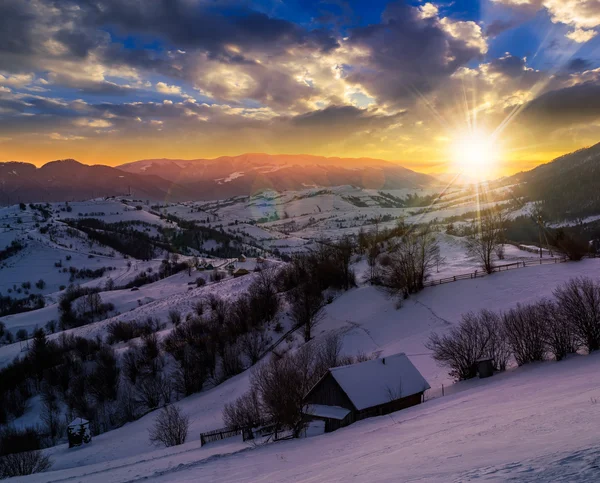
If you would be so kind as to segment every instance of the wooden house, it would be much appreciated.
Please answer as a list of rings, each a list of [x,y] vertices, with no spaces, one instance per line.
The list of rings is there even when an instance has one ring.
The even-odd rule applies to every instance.
[[[423,401],[423,394],[430,386],[404,353],[350,365],[330,369],[306,395],[304,401],[305,405],[304,416],[306,420],[325,420],[325,432],[330,432],[359,420],[390,413],[419,404]]]
[[[233,276],[236,278],[246,275],[248,275],[250,272],[247,270],[243,268],[239,268],[233,272]]]

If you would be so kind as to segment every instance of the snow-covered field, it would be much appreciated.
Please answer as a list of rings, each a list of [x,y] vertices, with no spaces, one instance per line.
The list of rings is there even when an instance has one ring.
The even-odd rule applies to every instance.
[[[600,407],[592,401],[600,396],[599,360],[597,355],[576,357],[561,363],[550,362],[518,369],[489,379],[458,384],[446,389],[451,395],[391,415],[362,422],[334,433],[305,440],[274,444],[256,448],[243,443],[236,438],[199,448],[198,433],[222,426],[221,415],[223,404],[241,395],[248,387],[249,370],[212,389],[185,399],[178,403],[192,419],[189,442],[178,448],[158,450],[148,444],[147,431],[154,418],[152,414],[118,429],[96,437],[91,445],[70,451],[63,445],[47,450],[54,460],[53,472],[28,478],[29,481],[62,481],[66,479],[93,481],[132,481],[149,478],[165,481],[352,481],[466,481],[483,478],[493,481],[550,481],[561,474],[561,460],[568,467],[562,471],[582,471],[589,476],[595,456],[594,448],[600,448],[600,437],[587,429],[600,421]],[[432,330],[443,331],[459,320],[462,313],[483,308],[500,310],[549,296],[556,285],[574,276],[584,275],[597,277],[600,259],[576,263],[536,266],[426,289],[396,310],[394,301],[374,287],[363,286],[343,294],[327,307],[326,318],[318,328],[318,337],[334,329],[344,332],[344,353],[376,352],[384,356],[404,351],[434,388],[451,383],[445,370],[435,364],[423,344]],[[182,300],[174,298],[172,306],[179,306]],[[239,292],[239,285],[229,289]],[[170,303],[165,299],[162,310]]]
[[[463,313],[483,309],[502,310],[550,296],[557,285],[577,276],[599,277],[600,258],[579,262],[533,266],[428,288],[404,301],[402,308],[382,290],[364,283],[367,266],[364,257],[354,263],[359,287],[337,294],[314,333],[318,339],[334,331],[342,335],[344,353],[388,355],[404,352],[432,386],[431,397],[444,385],[446,396],[384,417],[366,420],[333,433],[307,439],[254,446],[234,438],[200,448],[199,433],[222,427],[222,407],[244,393],[249,385],[250,369],[221,384],[177,402],[192,421],[187,444],[162,450],[149,445],[148,434],[156,413],[95,437],[91,445],[69,450],[65,444],[44,450],[53,460],[52,470],[23,481],[56,482],[60,481],[121,482],[148,479],[160,481],[313,481],[593,481],[600,478],[600,435],[590,429],[600,424],[600,355],[578,356],[559,363],[549,362],[511,370],[490,379],[453,384],[445,369],[438,367],[424,345],[432,331],[443,332],[459,322]],[[374,228],[393,227],[400,219],[410,223],[437,221],[437,237],[444,261],[431,274],[432,280],[472,272],[479,266],[467,253],[461,238],[444,233],[447,220],[489,206],[469,192],[452,191],[430,208],[391,208],[381,206],[381,193],[346,186],[328,189],[312,188],[298,192],[268,193],[216,202],[166,204],[154,209],[144,203],[99,200],[70,204],[71,212],[64,213],[64,204],[52,204],[54,229],[43,234],[38,227],[44,223],[37,212],[12,207],[0,209],[0,250],[15,240],[27,242],[27,248],[0,263],[0,293],[13,292],[25,282],[43,279],[46,287],[28,289],[45,296],[46,308],[1,318],[10,331],[32,330],[58,318],[57,302],[63,286],[71,281],[62,267],[90,268],[112,267],[100,277],[76,281],[84,285],[102,287],[101,300],[115,305],[107,319],[68,331],[83,337],[105,337],[108,323],[154,317],[166,322],[169,311],[176,309],[184,318],[201,298],[213,293],[228,300],[245,293],[255,274],[211,283],[209,271],[184,271],[136,289],[104,290],[109,278],[121,286],[146,270],[156,271],[162,260],[137,261],[91,241],[84,234],[69,230],[59,219],[90,216],[106,222],[141,221],[140,229],[155,235],[162,226],[177,227],[149,211],[170,214],[241,238],[243,246],[262,250],[274,265],[275,254],[308,250],[321,238],[333,238]],[[537,254],[507,244],[504,263],[537,258]],[[16,426],[39,423],[40,399],[35,397]],[[0,346],[0,368],[21,354],[21,343]],[[213,265],[224,270],[229,264],[252,271],[258,262],[250,257],[245,263],[230,259],[210,259]],[[204,250],[219,246],[215,240],[204,240]],[[409,191],[387,191],[394,197],[405,197]],[[291,325],[286,313],[280,315],[285,330]],[[208,284],[197,288],[194,282],[201,276]],[[420,190],[419,197],[434,194]],[[512,215],[527,210],[521,206]]]

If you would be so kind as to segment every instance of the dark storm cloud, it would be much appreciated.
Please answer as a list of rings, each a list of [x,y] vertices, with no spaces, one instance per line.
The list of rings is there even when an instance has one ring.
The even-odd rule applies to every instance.
[[[384,128],[398,121],[402,114],[384,115],[376,113],[367,109],[362,109],[352,106],[331,106],[324,109],[310,112],[291,118],[290,121],[294,126],[307,128],[326,129],[330,129],[334,126],[339,129],[348,129],[352,131],[356,130],[378,128]]]
[[[475,46],[469,45],[463,40],[454,37],[444,30],[436,18],[421,18],[418,10],[402,1],[389,4],[384,13],[380,24],[355,29],[351,32],[350,43],[358,47],[366,48],[371,52],[366,65],[350,71],[348,77],[350,81],[364,85],[381,100],[393,103],[423,93],[431,91],[459,68],[480,55],[480,50]]]
[[[588,69],[592,67],[592,63],[589,61],[582,58],[575,58],[570,61],[566,67],[566,70],[572,72],[580,72]]]
[[[538,123],[543,126],[565,126],[587,122],[600,118],[600,82],[588,82],[569,87],[548,92],[531,101],[523,111],[521,116],[525,122]]]
[[[497,73],[506,77],[515,78],[523,75],[526,67],[526,63],[524,59],[516,56],[508,55],[502,56],[504,57],[494,59],[488,64],[490,73]]]
[[[513,19],[507,20],[499,19],[495,20],[486,27],[485,32],[487,36],[491,37],[495,37],[508,30],[509,30],[522,23],[522,20]]]

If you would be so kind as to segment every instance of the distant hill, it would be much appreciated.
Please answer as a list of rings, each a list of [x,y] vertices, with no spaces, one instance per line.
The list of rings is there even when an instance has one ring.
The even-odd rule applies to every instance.
[[[521,184],[518,189],[521,194],[532,200],[544,202],[544,210],[549,217],[556,220],[582,218],[588,216],[600,214],[600,142],[594,146],[576,151],[558,158],[546,164],[537,167],[530,171],[517,174],[512,177],[515,183]]]
[[[130,191],[137,198],[157,200],[178,200],[189,199],[192,195],[183,188],[172,182],[153,175],[140,175],[101,165],[89,166],[70,159],[50,162],[39,168],[30,163],[12,162],[0,163],[0,204],[21,202],[42,202],[84,200],[96,197],[117,196],[127,195]]]
[[[121,165],[117,169],[136,174],[151,174],[177,183],[193,191],[197,199],[223,198],[238,195],[247,195],[263,189],[273,189],[278,191],[303,189],[310,186],[325,186],[352,185],[363,188],[387,189],[420,188],[439,183],[436,179],[428,175],[416,172],[391,162],[372,158],[344,158],[303,155],[274,155],[254,153],[237,156],[225,156],[213,159],[180,160],[176,159],[147,159]]]

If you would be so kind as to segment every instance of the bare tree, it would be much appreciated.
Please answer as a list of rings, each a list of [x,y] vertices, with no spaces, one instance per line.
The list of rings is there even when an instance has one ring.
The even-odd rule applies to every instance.
[[[538,305],[519,305],[515,308],[503,314],[503,323],[506,336],[518,365],[522,365],[530,362],[541,361],[545,359],[546,348],[545,339],[546,338],[544,314]]]
[[[564,359],[568,355],[577,351],[577,343],[572,325],[569,320],[559,308],[558,304],[549,300],[541,300],[537,305],[545,324],[545,342],[548,351],[552,353],[557,361]]]
[[[226,427],[232,429],[237,429],[257,427],[263,424],[259,397],[256,388],[252,389],[238,398],[232,403],[225,404],[223,411],[223,419]]]
[[[558,308],[564,320],[570,321],[574,333],[580,346],[583,346],[590,352],[600,349],[600,284],[589,278],[576,278],[570,280],[559,287],[553,292],[557,300]]]
[[[474,223],[472,227],[472,233],[467,238],[466,243],[466,247],[469,254],[477,259],[483,269],[488,273],[492,273],[494,268],[493,256],[504,242],[505,238],[505,217],[501,210],[489,209],[481,212],[479,218]]]
[[[394,294],[399,294],[405,298],[411,293],[415,293],[423,289],[425,281],[433,269],[440,261],[440,249],[434,233],[429,225],[419,230],[405,232],[397,241],[391,249],[390,263],[382,267],[382,276],[384,285]]]
[[[51,385],[44,383],[42,386],[41,395],[42,407],[41,418],[45,426],[46,432],[53,444],[55,444],[56,440],[61,436],[64,428],[60,420],[60,410],[58,396]]]
[[[248,358],[253,366],[258,361],[271,342],[271,338],[266,333],[264,329],[259,329],[248,332],[240,337],[240,346],[242,351]]]
[[[156,445],[163,444],[167,447],[179,445],[185,443],[189,428],[189,417],[182,412],[179,407],[173,405],[169,405],[161,409],[153,425],[149,430],[149,438],[151,443]]]
[[[377,260],[380,254],[380,249],[379,245],[375,240],[367,250],[367,262],[370,270],[369,273],[369,282],[372,283],[376,282],[378,277],[378,269]]]
[[[317,324],[321,321],[324,315],[325,300],[321,291],[314,283],[305,282],[286,293],[287,299],[290,305],[290,315],[293,321],[299,326],[304,326],[304,337],[305,341],[311,340],[312,331]]]
[[[498,371],[504,371],[512,354],[510,346],[506,337],[501,317],[496,313],[485,309],[476,314],[477,321],[485,331],[485,337],[487,340],[484,357],[493,359],[494,369]]]
[[[433,332],[424,346],[433,352],[433,357],[439,364],[450,368],[450,375],[458,380],[463,380],[475,377],[477,373],[476,361],[485,356],[490,336],[482,327],[477,316],[472,313],[464,314],[460,324],[451,328],[447,334],[441,335]]]

